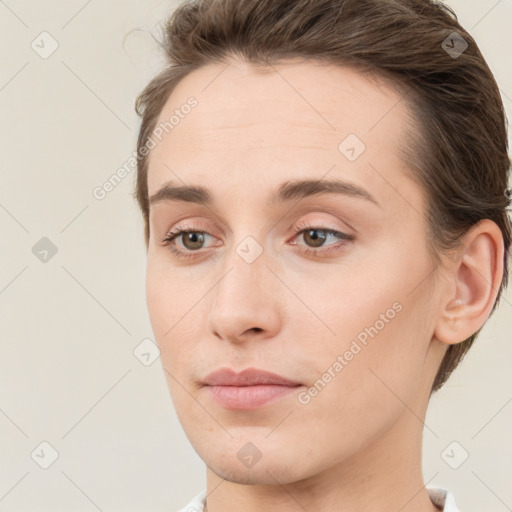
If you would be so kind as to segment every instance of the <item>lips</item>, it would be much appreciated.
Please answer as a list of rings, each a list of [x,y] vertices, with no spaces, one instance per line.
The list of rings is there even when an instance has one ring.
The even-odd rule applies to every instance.
[[[248,368],[237,374],[235,371],[228,368],[223,368],[208,375],[204,380],[204,385],[215,386],[244,386],[267,385],[275,385],[291,387],[296,387],[302,384],[292,381],[276,374],[253,368]]]
[[[209,396],[215,400],[218,404],[227,409],[255,409],[269,404],[292,394],[301,384],[276,374],[261,370],[250,368],[238,373],[228,368],[224,368],[214,372],[207,376],[203,383],[209,392]]]

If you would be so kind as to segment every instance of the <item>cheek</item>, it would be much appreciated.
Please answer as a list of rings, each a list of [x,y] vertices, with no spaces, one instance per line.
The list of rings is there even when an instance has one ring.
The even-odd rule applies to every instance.
[[[298,290],[298,296],[306,296],[315,313],[329,329],[331,334],[319,324],[324,332],[322,352],[304,343],[308,361],[314,361],[315,369],[319,377],[330,369],[336,376],[321,401],[332,399],[335,408],[357,411],[361,417],[371,411],[381,410],[385,417],[392,406],[402,407],[397,396],[406,401],[411,400],[421,381],[425,357],[431,340],[431,334],[428,325],[430,295],[428,285],[417,286],[429,272],[427,260],[404,258],[403,253],[394,259],[388,258],[375,259],[372,265],[366,264],[367,269],[349,270],[340,267],[339,271],[328,270],[329,275],[317,277],[321,287],[302,281],[303,288]],[[343,370],[337,364],[338,372],[333,366],[341,358]],[[335,389],[340,391],[336,396]]]
[[[168,294],[166,291],[168,284],[166,279],[162,277],[155,264],[150,260],[148,260],[146,276],[146,301],[152,327],[157,340],[161,339],[170,325],[166,327],[167,319],[169,320],[168,311],[175,310],[169,302]]]
[[[197,315],[202,313],[200,299],[205,292],[193,286],[189,287],[184,286],[170,274],[170,269],[149,258],[146,275],[146,299],[149,316],[156,343],[160,350],[161,361],[164,369],[179,380],[183,381],[187,371],[194,367],[194,363],[191,349],[194,345],[194,340],[200,339],[200,324],[197,320]],[[170,388],[175,386],[175,381],[167,374]]]
[[[150,253],[148,256],[146,272],[146,300],[149,314],[154,333],[157,338],[162,339],[171,335],[179,324],[180,320],[186,315],[187,311],[191,306],[193,297],[189,298],[190,290],[182,284],[183,281],[178,273],[170,266],[165,257],[161,254]]]
[[[148,259],[148,263],[146,277],[146,299],[149,316],[156,343],[160,350],[162,363],[163,367],[169,371],[173,369],[171,363],[176,360],[175,348],[180,345],[172,342],[180,328],[180,322],[186,313],[183,308],[182,294],[177,293],[176,285],[171,278],[166,276],[155,262],[156,261]]]
[[[316,357],[315,364],[319,380],[311,382],[311,386],[319,390],[306,405],[300,407],[301,426],[297,429],[315,429],[314,425],[323,424],[324,435],[316,440],[319,451],[333,450],[330,445],[337,436],[342,435],[346,442],[350,441],[350,450],[361,449],[392,426],[408,407],[414,410],[419,386],[421,382],[424,357],[418,345],[414,347],[414,339],[406,334],[412,328],[406,316],[408,312],[405,306],[391,321],[374,336],[368,335],[366,345],[351,336],[340,338],[329,357]],[[343,362],[341,370],[334,362],[339,361],[338,355]]]

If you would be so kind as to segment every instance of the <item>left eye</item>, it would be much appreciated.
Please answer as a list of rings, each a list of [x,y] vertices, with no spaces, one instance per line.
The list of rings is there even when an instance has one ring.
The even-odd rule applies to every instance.
[[[303,250],[309,254],[327,252],[338,249],[340,246],[345,245],[345,241],[350,241],[354,239],[352,236],[332,229],[312,226],[305,227],[299,227],[296,231],[297,235],[301,235],[308,246]],[[328,249],[314,250],[323,247],[325,242],[329,237],[334,237],[343,242],[336,244],[328,244]]]

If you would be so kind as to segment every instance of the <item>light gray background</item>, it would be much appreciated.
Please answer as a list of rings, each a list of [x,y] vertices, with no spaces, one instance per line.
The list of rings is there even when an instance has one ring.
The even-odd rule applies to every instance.
[[[136,95],[164,62],[150,34],[176,3],[156,0],[60,1],[0,0],[0,138],[1,158],[0,207],[1,253],[0,276],[0,511],[175,511],[205,486],[204,465],[190,445],[176,417],[159,359],[147,367],[132,353],[143,339],[152,337],[144,296],[145,253],[141,218],[132,197],[135,170],[100,202],[91,193],[128,160],[135,148],[138,120],[132,108]],[[499,310],[494,314],[460,369],[430,404],[424,438],[424,470],[426,483],[450,488],[463,512],[512,510],[512,444],[511,295],[509,290]],[[512,74],[509,57],[512,46],[512,0],[449,1],[477,41],[496,76],[509,117],[512,109]],[[59,251],[45,263],[39,260],[31,250],[42,237],[48,237]],[[45,60],[31,46],[33,40],[39,52],[49,51],[51,41],[40,33],[46,30],[60,46]],[[46,470],[39,467],[52,453],[42,442],[47,441],[58,453],[58,458]],[[444,460],[460,461],[465,449],[470,457],[456,470]],[[455,440],[445,456],[440,454]]]

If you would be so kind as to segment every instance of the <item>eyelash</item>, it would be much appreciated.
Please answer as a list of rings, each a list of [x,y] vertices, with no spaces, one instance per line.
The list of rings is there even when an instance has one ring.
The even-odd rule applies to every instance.
[[[346,244],[346,242],[355,240],[353,236],[334,230],[312,225],[302,224],[297,226],[294,230],[295,234],[294,238],[303,233],[310,230],[315,230],[323,232],[327,235],[332,235],[338,237],[345,242],[336,244],[331,244],[328,249],[317,249],[307,248],[301,249],[302,252],[308,255],[330,254],[330,253],[339,249]],[[177,230],[169,232],[162,241],[163,246],[169,246],[171,252],[176,256],[180,258],[184,258],[197,257],[200,250],[194,251],[182,251],[175,248],[173,241],[180,236],[184,234],[194,233],[205,234],[211,236],[210,232],[190,229],[177,229]]]

